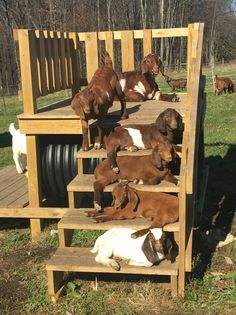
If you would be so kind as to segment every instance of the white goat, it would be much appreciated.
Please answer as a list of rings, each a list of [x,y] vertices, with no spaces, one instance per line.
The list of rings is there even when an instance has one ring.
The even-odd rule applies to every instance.
[[[161,228],[155,228],[151,229],[148,233],[143,236],[135,239],[130,235],[136,231],[128,228],[112,228],[106,232],[102,235],[98,237],[92,250],[90,251],[93,253],[98,253],[94,260],[107,266],[111,267],[116,270],[120,270],[120,265],[116,260],[111,258],[111,256],[127,260],[129,265],[150,267],[155,263],[160,261],[164,259],[165,257],[163,246],[163,242],[162,237],[164,233],[163,233]]]
[[[23,173],[26,171],[26,156],[27,152],[26,147],[26,138],[25,134],[21,134],[19,130],[14,127],[14,123],[11,123],[9,127],[9,131],[12,136],[12,145],[13,157],[15,164],[17,172],[22,174]],[[27,177],[27,172],[25,174]]]

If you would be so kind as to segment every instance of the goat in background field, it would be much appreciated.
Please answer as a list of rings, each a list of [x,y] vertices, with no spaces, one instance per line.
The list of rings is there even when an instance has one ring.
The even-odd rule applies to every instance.
[[[228,93],[234,92],[235,90],[234,84],[233,83],[231,79],[226,77],[218,77],[216,74],[215,79],[215,95],[220,95],[224,91],[225,94],[228,90]]]
[[[12,142],[13,160],[14,160],[17,172],[21,174],[24,173],[25,173],[26,176],[28,176],[27,171],[27,164],[26,157],[27,153],[26,144],[26,138],[25,134],[21,134],[19,129],[17,129],[14,127],[14,123],[11,123],[9,127],[9,131],[12,136]]]

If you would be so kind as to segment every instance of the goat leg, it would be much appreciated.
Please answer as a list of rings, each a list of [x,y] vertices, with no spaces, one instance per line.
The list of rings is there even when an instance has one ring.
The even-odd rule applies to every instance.
[[[98,137],[95,138],[94,149],[99,149],[97,150],[101,149],[102,145],[103,135],[103,125],[104,119],[99,119],[97,122]]]
[[[100,179],[94,182],[94,202],[93,200],[95,210],[100,211],[101,211],[101,195],[103,191],[105,186],[111,183],[111,181],[107,178],[103,177],[105,178],[100,178]]]
[[[123,120],[129,118],[129,116],[127,112],[126,106],[126,102],[125,95],[122,90],[119,80],[117,80],[116,87],[116,92],[117,96],[120,101],[121,105],[121,119]]]
[[[173,174],[169,172],[164,178],[164,180],[168,181],[175,184],[177,186],[179,181],[178,180]]]
[[[109,152],[109,148],[107,148],[107,153],[108,151],[107,155],[108,161],[110,165],[110,166],[114,173],[118,174],[120,171],[118,166],[117,163],[116,159],[117,155],[117,148],[111,149],[113,150]]]
[[[82,147],[83,151],[87,151],[89,148],[88,130],[88,121],[84,119],[81,119],[82,128],[83,138]]]

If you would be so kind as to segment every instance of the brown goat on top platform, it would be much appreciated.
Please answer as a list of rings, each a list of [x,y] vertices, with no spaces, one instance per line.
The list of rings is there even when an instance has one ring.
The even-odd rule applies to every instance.
[[[177,89],[182,89],[182,90],[186,88],[187,83],[187,79],[179,78],[181,79],[173,79],[166,75],[164,75],[165,79],[167,83],[172,89],[174,92],[176,88]]]
[[[86,88],[75,95],[72,101],[72,107],[76,114],[80,117],[82,125],[83,139],[82,149],[87,152],[89,146],[88,133],[88,119],[97,119],[98,137],[94,145],[95,149],[100,149],[102,142],[103,132],[103,128],[104,120],[107,114],[109,108],[112,106],[115,95],[118,97],[121,103],[121,119],[125,119],[129,117],[126,111],[126,107],[125,96],[121,89],[121,87],[117,75],[113,69],[112,61],[108,53],[105,51],[105,65],[97,69],[89,84]]]
[[[156,143],[156,146],[152,150],[152,154],[144,156],[123,156],[117,157],[116,161],[120,172],[118,173],[114,173],[110,166],[108,159],[106,159],[96,167],[94,171],[94,175],[96,180],[94,183],[94,206],[96,210],[101,210],[101,194],[103,191],[105,186],[120,180],[125,180],[134,182],[140,184],[159,184],[162,180],[166,180],[177,185],[179,181],[175,178],[167,167],[168,163],[172,162],[176,158],[174,147],[167,139]]]
[[[119,126],[114,129],[108,136],[105,141],[105,144],[107,152],[107,156],[110,166],[116,174],[120,171],[116,162],[117,152],[120,150],[136,151],[139,149],[150,149],[154,147],[158,141],[163,141],[165,136],[170,142],[174,143],[174,135],[176,131],[183,132],[183,124],[181,115],[174,109],[168,108],[159,115],[155,123],[142,125],[138,124]]]
[[[155,77],[158,75],[159,71],[163,74],[163,70],[162,63],[158,54],[152,53],[147,55],[142,61],[141,67],[141,71],[132,71],[124,72],[119,75],[119,80],[123,91],[125,95],[126,101],[134,102],[143,101],[150,99],[158,99],[160,93],[156,94],[159,89],[157,84],[155,81]]]
[[[215,95],[219,95],[223,93],[222,92],[226,93],[227,90],[228,92],[229,93],[236,91],[233,83],[231,79],[226,77],[218,77],[216,74],[215,79]]]
[[[138,231],[132,234],[133,238],[139,237],[147,233],[150,228],[161,228],[166,225],[177,221],[179,216],[179,202],[178,197],[170,194],[159,192],[154,192],[140,191],[130,187],[126,184],[120,183],[114,188],[112,193],[113,197],[112,207],[106,207],[102,213],[95,210],[87,211],[87,215],[90,217],[94,217],[97,222],[105,222],[113,220],[135,219],[136,218],[142,217],[152,220],[150,227]]]

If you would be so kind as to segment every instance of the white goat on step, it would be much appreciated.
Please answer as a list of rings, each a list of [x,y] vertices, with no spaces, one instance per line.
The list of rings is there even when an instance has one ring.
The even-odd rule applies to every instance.
[[[98,237],[92,250],[90,251],[93,253],[97,253],[97,256],[95,257],[95,261],[103,264],[116,270],[120,270],[120,264],[116,260],[110,257],[115,257],[123,259],[127,261],[129,265],[150,267],[154,264],[166,258],[165,253],[171,249],[173,244],[168,239],[169,243],[167,242],[166,233],[160,228],[155,228],[151,229],[148,233],[143,236],[135,239],[130,235],[136,231],[128,228],[112,228],[106,232],[102,235]]]

